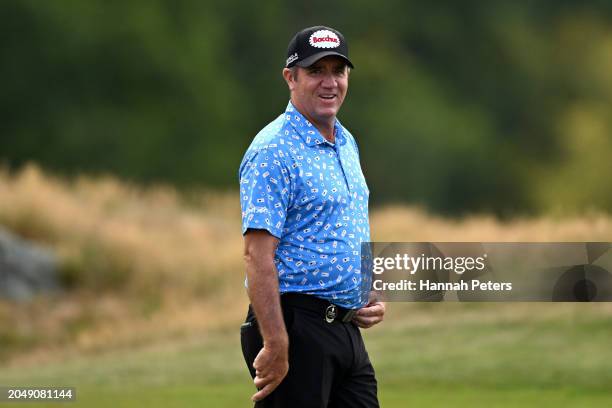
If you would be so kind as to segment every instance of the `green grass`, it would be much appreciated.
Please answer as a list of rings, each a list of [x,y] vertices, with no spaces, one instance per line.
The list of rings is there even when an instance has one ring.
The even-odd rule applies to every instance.
[[[366,342],[379,379],[379,394],[382,407],[426,406],[437,407],[591,407],[612,406],[612,347],[612,317],[606,305],[554,305],[438,304],[408,305],[390,304],[389,318],[380,327],[366,332]],[[42,365],[25,365],[0,368],[0,385],[27,386],[41,385],[72,386],[77,388],[77,402],[68,406],[81,407],[248,407],[253,388],[243,363],[237,331],[211,333],[198,338],[141,349],[116,351],[67,359]],[[3,402],[0,406],[33,407],[58,407],[56,403],[8,404]]]

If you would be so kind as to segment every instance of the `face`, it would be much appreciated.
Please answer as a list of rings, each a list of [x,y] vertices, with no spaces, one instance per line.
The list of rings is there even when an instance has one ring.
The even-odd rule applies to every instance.
[[[296,108],[308,118],[312,123],[328,123],[334,120],[344,100],[348,87],[349,70],[344,59],[335,55],[322,58],[307,68],[298,67],[297,75],[295,79],[290,70],[284,69],[284,76],[290,89],[292,101]]]

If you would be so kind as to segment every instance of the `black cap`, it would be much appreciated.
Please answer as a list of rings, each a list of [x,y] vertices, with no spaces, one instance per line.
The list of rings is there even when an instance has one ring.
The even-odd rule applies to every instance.
[[[344,58],[350,67],[354,68],[348,57],[348,45],[341,33],[335,29],[323,26],[315,26],[306,28],[295,34],[288,46],[287,53],[286,67],[289,68],[294,66],[307,67],[311,65],[323,57],[331,55],[336,55]]]

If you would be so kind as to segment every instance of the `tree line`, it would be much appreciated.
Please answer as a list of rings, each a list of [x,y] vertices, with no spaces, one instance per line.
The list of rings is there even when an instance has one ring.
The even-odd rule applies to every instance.
[[[357,138],[373,204],[400,202],[419,204],[440,213],[457,214],[482,211],[505,215],[547,211],[577,212],[592,209],[611,210],[612,193],[606,176],[612,173],[612,120],[608,110],[612,99],[612,3],[597,0],[521,2],[421,2],[387,1],[377,5],[358,1],[285,3],[281,2],[135,1],[40,2],[33,0],[6,0],[0,6],[3,34],[0,38],[2,130],[0,137],[0,160],[14,169],[32,160],[53,171],[69,175],[79,173],[110,173],[139,182],[168,182],[180,187],[237,188],[237,171],[242,155],[257,131],[283,111],[289,96],[281,75],[287,44],[293,33],[306,26],[322,24],[337,28],[345,34],[356,69],[352,72],[348,95],[339,117]]]

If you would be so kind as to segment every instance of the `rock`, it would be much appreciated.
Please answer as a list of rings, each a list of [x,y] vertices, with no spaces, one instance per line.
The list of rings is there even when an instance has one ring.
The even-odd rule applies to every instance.
[[[31,299],[34,295],[59,289],[59,284],[57,271],[58,267],[58,260],[54,253],[49,250],[21,239],[0,226],[0,298],[23,301]]]

